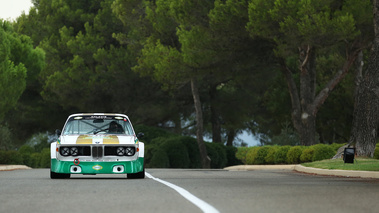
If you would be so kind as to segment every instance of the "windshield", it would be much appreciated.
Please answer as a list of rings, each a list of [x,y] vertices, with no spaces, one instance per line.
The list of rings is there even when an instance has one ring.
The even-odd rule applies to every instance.
[[[79,116],[71,117],[67,122],[65,126],[63,131],[63,135],[87,134],[121,134],[132,135],[134,134],[131,125],[129,121],[126,117],[117,116],[101,115],[91,115],[87,116]]]

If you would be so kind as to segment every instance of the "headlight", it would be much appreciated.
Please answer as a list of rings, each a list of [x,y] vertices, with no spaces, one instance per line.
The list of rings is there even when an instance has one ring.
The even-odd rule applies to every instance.
[[[122,147],[118,147],[116,150],[117,155],[122,156],[125,154],[125,149]]]
[[[73,156],[77,156],[79,153],[79,151],[77,147],[72,147],[70,150],[70,154]]]
[[[60,152],[62,156],[69,156],[70,154],[70,148],[66,147],[64,147],[60,149]]]
[[[131,156],[134,155],[135,151],[135,149],[131,147],[127,147],[125,150],[127,156]]]

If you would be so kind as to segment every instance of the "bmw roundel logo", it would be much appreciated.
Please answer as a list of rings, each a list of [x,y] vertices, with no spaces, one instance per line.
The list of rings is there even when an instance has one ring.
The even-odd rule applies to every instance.
[[[103,167],[100,165],[96,165],[92,167],[94,170],[101,170]]]

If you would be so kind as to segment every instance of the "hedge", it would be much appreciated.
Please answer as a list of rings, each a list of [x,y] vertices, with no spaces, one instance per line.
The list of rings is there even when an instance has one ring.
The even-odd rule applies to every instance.
[[[248,165],[259,164],[296,164],[300,163],[307,162],[317,161],[325,159],[329,159],[334,156],[339,148],[345,144],[333,144],[329,145],[321,144],[316,145],[308,146],[266,146],[244,147],[239,147],[236,153],[236,158],[241,162]],[[377,147],[375,151],[375,157],[379,159],[379,148]]]
[[[153,139],[145,144],[145,160],[147,168],[201,168],[201,160],[196,139],[188,136],[173,136],[169,137],[158,137]],[[222,168],[233,165],[241,164],[242,162],[236,158],[237,149],[234,147],[227,147],[221,144],[205,142],[208,155],[211,160],[211,168]]]
[[[300,157],[302,153],[303,149],[301,146],[294,146],[290,148],[287,154],[287,162],[290,164],[299,164],[300,162]]]
[[[24,149],[20,149],[19,151],[13,150],[3,151],[5,150],[0,150],[0,164],[15,165],[26,165],[33,168],[50,168],[50,150],[49,148],[45,148],[40,152],[29,152],[33,149],[30,149],[26,148],[29,151],[25,151],[25,148]]]

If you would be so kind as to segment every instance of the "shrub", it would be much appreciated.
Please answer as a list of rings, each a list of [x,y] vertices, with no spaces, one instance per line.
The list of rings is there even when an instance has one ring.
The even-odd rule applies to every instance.
[[[32,153],[31,156],[31,161],[30,161],[31,163],[30,164],[32,168],[41,168],[41,153]]]
[[[295,146],[290,148],[287,154],[287,162],[290,164],[296,164],[300,163],[300,157],[302,153],[303,149],[303,148],[299,146]]]
[[[278,164],[283,164],[287,163],[287,154],[289,150],[292,147],[290,146],[282,146],[280,147],[279,147],[275,153],[274,158],[275,156],[275,163]]]
[[[158,148],[158,146],[154,144],[145,144],[145,149],[144,158],[145,166],[148,167],[149,167],[150,163],[152,160],[153,155],[154,155]]]
[[[312,161],[318,161],[326,159],[329,159],[333,157],[336,153],[337,152],[333,150],[332,147],[324,144],[319,144],[312,146],[314,147],[314,151],[312,159]]]
[[[269,164],[275,164],[275,154],[276,150],[280,147],[276,146],[270,146],[268,150],[267,154],[265,158],[266,163]]]
[[[187,148],[188,154],[190,161],[189,169],[190,168],[202,168],[201,159],[197,142],[195,138],[187,136],[182,136],[181,135],[180,140]]]
[[[23,164],[23,160],[22,155],[17,151],[13,150],[3,151],[5,150],[0,150],[0,164],[7,164],[12,165],[10,164],[17,165],[21,165]]]
[[[374,159],[379,159],[379,146],[377,145],[374,152]]]
[[[145,167],[152,168],[169,168],[170,166],[169,159],[166,152],[163,148],[158,148],[154,150],[153,154],[149,163],[145,165],[147,166]]]
[[[250,148],[248,147],[238,147],[237,150],[236,155],[235,153],[236,158],[242,162],[242,163],[246,165],[247,163],[246,158],[247,160],[247,154]]]
[[[177,137],[173,138],[168,138],[166,142],[162,144],[162,148],[165,150],[170,162],[170,168],[189,168],[190,162],[188,151],[185,145],[180,141],[180,137]]]
[[[266,163],[265,159],[267,155],[270,148],[271,147],[265,146],[262,147],[261,146],[259,150],[258,148],[257,154],[255,158],[254,163],[255,164],[261,165],[262,164],[266,164]]]
[[[305,148],[302,153],[300,157],[300,160],[302,163],[307,162],[311,162],[313,158],[314,151],[314,147],[307,147],[309,148]]]
[[[51,161],[50,154],[50,148],[45,148],[41,151],[40,156],[40,168],[50,168],[50,159]]]
[[[216,143],[206,143],[206,146],[208,154],[211,160],[211,168],[224,168],[227,162],[226,152],[224,148],[223,149],[224,145]]]
[[[225,146],[224,149],[225,147],[227,157],[227,161],[226,166],[230,166],[243,164],[242,163],[242,161],[241,161],[236,158],[236,153],[238,149],[236,147],[232,146]]]
[[[258,151],[261,147],[249,147],[246,155],[246,164],[251,165],[253,165],[255,161],[255,159],[257,155]]]
[[[23,160],[23,164],[28,166],[30,167],[32,166],[31,161],[31,154],[35,152],[34,148],[28,145],[24,145],[20,147],[19,152],[22,156]]]

